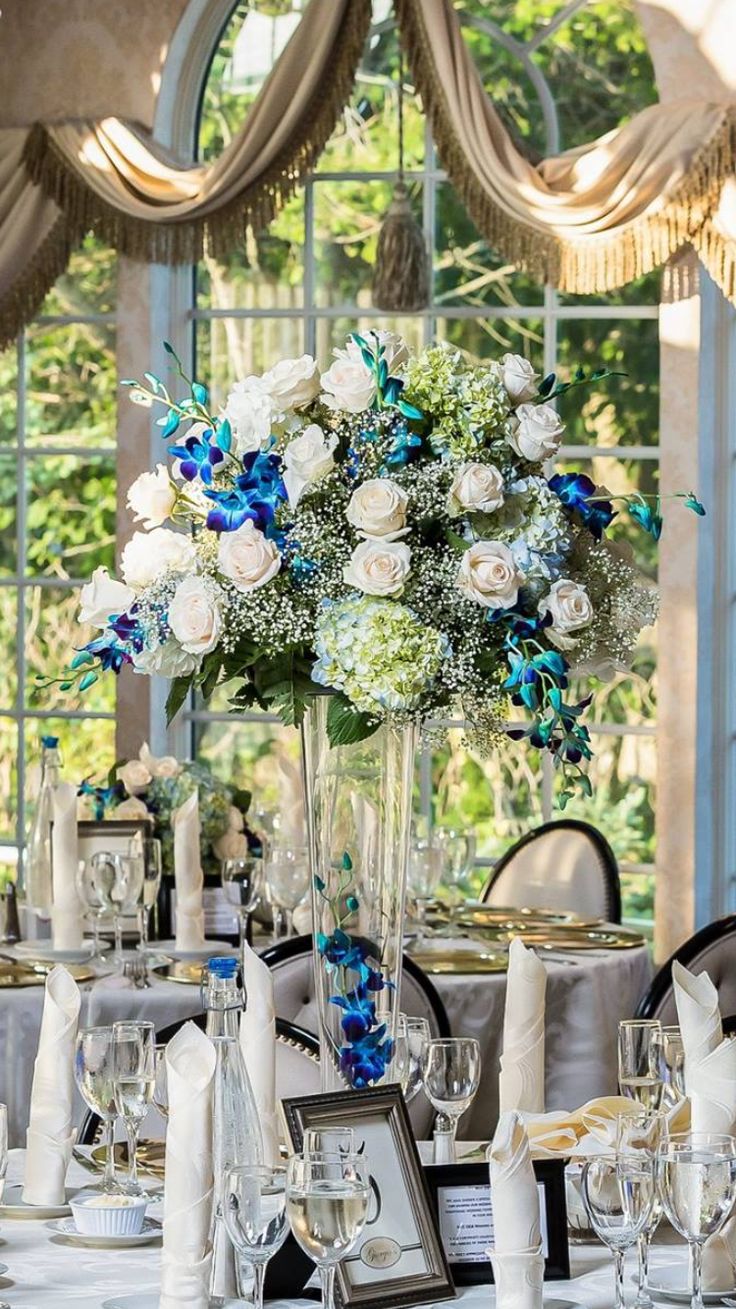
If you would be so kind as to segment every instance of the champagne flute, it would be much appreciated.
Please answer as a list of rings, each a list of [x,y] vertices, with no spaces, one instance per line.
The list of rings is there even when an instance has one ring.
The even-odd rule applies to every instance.
[[[429,1040],[425,1049],[422,1070],[423,1085],[428,1098],[437,1112],[435,1132],[446,1135],[449,1139],[451,1158],[448,1162],[455,1162],[455,1146],[458,1121],[470,1106],[479,1086],[481,1069],[481,1057],[479,1043],[473,1038],[460,1037]]]
[[[658,1149],[667,1136],[667,1122],[665,1113],[637,1108],[634,1112],[618,1115],[616,1125],[616,1149],[618,1153],[641,1155],[654,1164]],[[638,1238],[638,1282],[635,1309],[652,1309],[653,1302],[648,1290],[650,1245],[652,1238],[662,1216],[662,1206],[655,1187],[649,1218]]]
[[[660,1077],[664,1085],[663,1090],[662,1107],[670,1110],[685,1099],[684,1070],[685,1057],[681,1031],[679,1026],[662,1026],[659,1034],[655,1039],[658,1055]]]
[[[619,1153],[613,1158],[606,1156],[587,1161],[582,1171],[582,1195],[591,1226],[599,1238],[613,1253],[615,1265],[615,1309],[625,1309],[624,1280],[624,1264],[626,1251],[635,1244],[648,1223],[655,1192],[653,1160],[639,1153]]]
[[[141,949],[145,949],[149,944],[151,915],[156,906],[162,878],[162,857],[161,842],[156,838],[143,838],[135,837],[131,843],[130,855],[143,855],[143,881],[140,898],[137,909]]]
[[[264,871],[269,899],[283,921],[287,939],[293,935],[293,912],[307,893],[309,886],[309,860],[307,846],[281,846],[267,847],[264,859]],[[274,938],[278,939],[279,931],[275,916],[274,927]]]
[[[691,1309],[703,1309],[702,1288],[702,1253],[705,1242],[722,1228],[730,1214],[736,1200],[736,1139],[728,1135],[694,1132],[673,1135],[661,1145],[657,1157],[657,1180],[665,1214],[674,1228],[689,1243],[692,1286]]]
[[[226,1229],[235,1250],[242,1260],[251,1266],[253,1275],[252,1309],[263,1309],[263,1296],[266,1267],[271,1258],[282,1246],[288,1233],[286,1210],[286,1170],[281,1167],[250,1164],[233,1168],[228,1172],[225,1183],[223,1212]]]
[[[89,1109],[100,1117],[104,1128],[105,1148],[105,1165],[103,1179],[99,1187],[103,1193],[116,1193],[119,1189],[115,1176],[114,1149],[114,1125],[117,1114],[114,1086],[114,1039],[112,1026],[97,1026],[81,1029],[76,1038],[74,1069],[76,1083],[83,1100]]]
[[[140,1127],[152,1100],[155,1081],[155,1035],[153,1023],[142,1021],[113,1023],[113,1085],[116,1108],[124,1122],[128,1141],[129,1171],[124,1187],[127,1193],[137,1195],[143,1193],[137,1175],[137,1150]]]
[[[336,1265],[355,1246],[366,1224],[371,1190],[367,1167],[364,1158],[354,1155],[323,1154],[306,1156],[297,1154],[289,1160],[287,1171],[286,1196],[287,1211],[293,1234],[299,1245],[318,1267],[322,1289],[323,1309],[334,1309],[334,1286]]]
[[[8,1142],[8,1116],[7,1107],[4,1103],[0,1103],[0,1201],[2,1201],[4,1188],[4,1182],[7,1170],[9,1157]],[[10,1303],[4,1301],[0,1301],[0,1309],[11,1309]]]
[[[418,1093],[422,1084],[422,1070],[426,1048],[431,1038],[431,1033],[428,1020],[422,1017],[400,1013],[398,1017],[394,1061],[392,1069],[401,1086],[405,1101],[409,1103]]]
[[[258,905],[262,894],[263,866],[262,860],[253,856],[223,860],[221,867],[221,882],[226,901],[237,912],[239,931],[239,943],[241,951],[247,936],[249,918]]]
[[[618,1025],[618,1077],[621,1094],[630,1099],[638,1101],[642,1108],[652,1111],[660,1108],[664,1087],[660,1073],[658,1042],[661,1031],[661,1025],[658,1020],[623,1020]]]

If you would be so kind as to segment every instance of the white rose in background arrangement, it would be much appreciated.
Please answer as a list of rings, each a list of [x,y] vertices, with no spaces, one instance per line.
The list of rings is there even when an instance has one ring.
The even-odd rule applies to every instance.
[[[110,577],[106,567],[98,567],[93,573],[91,580],[81,588],[79,620],[81,624],[89,624],[98,628],[105,628],[111,616],[126,612],[135,599],[135,592],[128,586]]]
[[[376,388],[374,374],[365,366],[359,351],[355,346],[357,357],[351,356],[348,352],[336,351],[337,357],[329,369],[321,375],[322,397],[325,406],[333,410],[345,410],[352,413],[359,413],[368,409],[375,398]]]
[[[165,642],[133,654],[133,663],[134,671],[142,675],[159,675],[170,679],[181,676],[186,676],[195,671],[199,662],[197,656],[184,650],[173,636],[169,636]]]
[[[238,859],[246,857],[248,853],[247,837],[231,828],[213,843],[213,849],[216,856],[219,860],[232,859]]]
[[[402,591],[410,571],[411,549],[401,542],[366,540],[356,547],[349,563],[344,569],[343,575],[345,583],[369,595],[385,596],[396,595]]]
[[[230,830],[237,832],[243,832],[245,824],[243,816],[240,810],[235,805],[230,805],[228,812],[228,826]]]
[[[282,561],[275,543],[268,538],[249,520],[235,531],[220,534],[218,550],[218,567],[221,573],[234,583],[239,591],[246,593],[265,585],[278,573]]]
[[[154,778],[172,778],[178,776],[182,770],[182,766],[174,756],[155,757],[152,753],[146,741],[139,750],[139,757]]]
[[[406,342],[399,334],[389,330],[372,330],[364,335],[370,347],[374,346],[374,339],[378,338],[379,345],[383,347],[385,360],[390,374],[394,373],[409,361],[409,351]],[[351,339],[347,344],[345,352],[350,358],[362,360],[361,348]]]
[[[169,607],[168,619],[171,632],[184,651],[201,657],[213,650],[218,643],[221,630],[221,616],[219,604],[222,594],[220,589],[212,580],[190,575],[178,585]]]
[[[137,820],[149,818],[150,814],[144,802],[135,796],[131,796],[115,808],[112,814],[113,819],[126,820]]]
[[[540,601],[538,608],[541,616],[550,614],[552,618],[552,626],[546,630],[549,639],[561,649],[569,649],[575,645],[578,638],[568,635],[588,625],[594,617],[593,605],[584,586],[571,580],[560,579],[553,584],[547,597]]]
[[[462,465],[458,468],[452,484],[448,501],[448,512],[451,517],[456,517],[466,512],[480,512],[488,514],[501,507],[504,502],[504,484],[502,474],[494,465],[471,462]]]
[[[456,583],[459,589],[469,598],[490,609],[510,608],[516,603],[519,588],[524,580],[523,574],[519,573],[511,551],[505,544],[495,541],[477,541],[463,555]]]
[[[516,411],[517,422],[508,438],[513,449],[522,457],[532,462],[542,462],[557,454],[565,428],[552,404],[535,405],[531,404],[520,404]]]
[[[177,498],[177,489],[171,480],[167,466],[159,462],[154,472],[143,472],[128,489],[127,506],[134,514],[134,521],[143,523],[145,530],[151,530],[162,525],[171,515],[175,507]]]
[[[536,395],[538,391],[537,383],[540,376],[533,368],[530,362],[522,356],[510,353],[505,353],[500,360],[501,381],[513,405],[532,400]]]
[[[320,391],[320,381],[317,363],[312,356],[305,354],[296,359],[281,360],[263,375],[262,382],[273,402],[274,408],[278,410],[290,410],[307,405]]]
[[[288,444],[284,452],[283,459],[284,468],[283,479],[291,506],[295,508],[305,489],[320,480],[335,466],[334,451],[338,443],[338,437],[333,434],[326,435],[322,428],[317,424],[310,424]]]
[[[124,548],[121,558],[121,569],[125,582],[136,590],[144,589],[168,571],[185,572],[192,568],[196,561],[194,546],[190,537],[167,528],[155,528],[150,533],[136,532]]]
[[[144,763],[139,759],[132,759],[117,769],[116,774],[117,779],[122,783],[129,796],[136,796],[146,789],[152,781],[152,775]]]
[[[400,486],[389,478],[373,478],[365,481],[353,491],[346,512],[346,517],[353,527],[367,538],[380,539],[391,541],[406,533],[408,495]]]
[[[241,455],[258,451],[270,435],[275,417],[275,407],[263,377],[250,376],[236,384],[228,395],[223,416],[229,420],[233,433],[235,453]]]

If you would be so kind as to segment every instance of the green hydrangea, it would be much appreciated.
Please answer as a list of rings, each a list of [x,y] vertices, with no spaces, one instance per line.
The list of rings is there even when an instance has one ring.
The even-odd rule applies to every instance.
[[[413,610],[394,601],[366,596],[352,596],[343,601],[325,604],[318,620],[316,647],[318,659],[312,674],[314,680],[326,686],[343,691],[357,709],[374,714],[379,708],[396,711],[416,708],[422,695],[437,677],[443,662],[451,653],[447,638],[433,627],[424,625]]]
[[[503,446],[509,413],[509,399],[497,370],[489,366],[468,367],[459,352],[437,345],[426,350],[409,365],[404,393],[407,400],[431,416],[429,443],[435,454],[457,460],[477,457],[480,451],[494,442]]]

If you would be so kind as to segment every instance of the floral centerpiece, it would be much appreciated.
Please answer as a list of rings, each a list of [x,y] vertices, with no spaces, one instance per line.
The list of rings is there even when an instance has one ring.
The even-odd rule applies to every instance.
[[[461,713],[472,745],[485,752],[501,746],[506,733],[548,752],[566,779],[561,804],[578,788],[591,789],[584,767],[592,752],[584,715],[591,697],[571,692],[580,677],[627,665],[642,628],[656,619],[657,595],[627,549],[605,535],[619,513],[627,512],[656,539],[662,529],[660,498],[611,496],[581,473],[548,474],[565,429],[555,404],[574,387],[604,380],[604,370],[566,380],[539,376],[525,358],[510,354],[487,365],[468,364],[457,351],[437,346],[411,358],[403,341],[389,331],[353,334],[324,372],[310,356],[280,361],[264,374],[236,382],[221,413],[212,413],[205,387],[186,377],[171,347],[167,347],[185,395],[151,373],[125,382],[135,403],[162,411],[156,419],[173,464],[139,476],[127,501],[141,527],[123,550],[121,581],[100,568],[82,592],[81,619],[99,631],[74,657],[62,685],[86,689],[103,670],[133,669],[172,678],[168,709],[173,716],[193,687],[206,699],[220,682],[231,683],[233,709],[277,709],[286,723],[300,724],[312,704],[333,750],[359,746],[431,718]],[[379,1079],[391,1054],[391,1032],[380,980],[393,972],[371,936],[388,912],[370,869],[387,846],[380,790],[340,818],[312,820],[317,940],[332,1004],[345,1011],[337,1041],[340,1066],[354,1085]],[[405,873],[410,803],[393,813],[393,863]],[[328,755],[305,749],[309,804],[319,807],[319,773]],[[410,753],[395,748],[391,787],[411,787]],[[371,896],[347,883],[360,864]],[[397,894],[389,910],[400,926],[404,895]],[[685,502],[699,514],[703,508],[691,494]],[[369,771],[363,755],[355,778]],[[377,916],[360,917],[369,901]]]

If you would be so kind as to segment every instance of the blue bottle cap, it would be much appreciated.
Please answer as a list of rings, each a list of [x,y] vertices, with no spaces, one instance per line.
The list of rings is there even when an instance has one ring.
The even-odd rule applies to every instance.
[[[58,747],[59,738],[54,736],[41,736],[41,743],[44,748],[53,749]]]
[[[238,961],[236,957],[230,956],[228,957],[214,957],[209,960],[207,966],[210,973],[218,977],[226,978],[235,977],[237,973]]]

